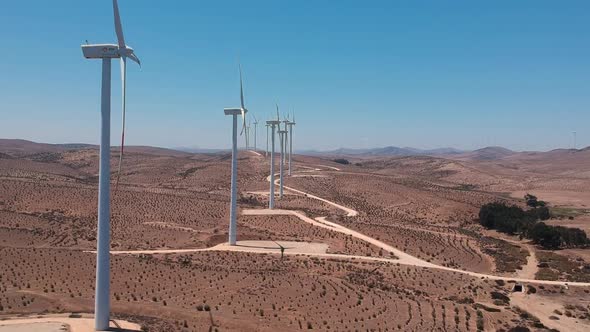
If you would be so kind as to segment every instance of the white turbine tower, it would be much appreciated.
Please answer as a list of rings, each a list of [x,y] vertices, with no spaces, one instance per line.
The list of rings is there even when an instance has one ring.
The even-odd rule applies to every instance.
[[[253,115],[254,119],[254,151],[257,151],[257,126],[259,122],[258,122],[256,117],[254,116]]]
[[[250,148],[250,140],[249,142],[250,136],[250,121],[247,126],[246,124],[245,130],[245,134],[246,150],[249,150]]]
[[[287,164],[288,152],[287,148],[289,139],[288,138],[288,122],[289,124],[288,113],[284,118],[284,120],[282,121],[284,125],[284,129],[285,133],[284,135],[285,137],[283,141],[284,147],[284,154],[282,154],[282,159],[284,164]]]
[[[289,135],[289,149],[288,168],[288,175],[291,176],[291,164],[292,158],[293,138],[293,126],[296,125],[295,118],[295,114],[293,111],[293,121],[291,121],[287,122]]]
[[[575,131],[571,132],[573,133],[573,146],[574,150],[577,149],[577,132]]]
[[[283,199],[283,184],[284,164],[284,159],[285,143],[287,131],[285,130],[280,130],[280,125],[279,127],[279,131],[278,131],[280,138],[281,149],[280,170],[280,180],[279,197]]]
[[[277,120],[269,120],[265,122],[271,129],[271,147],[270,170],[270,179],[269,202],[269,209],[274,209],[275,189],[275,185],[274,180],[275,176],[274,171],[274,164],[275,160],[274,156],[275,152],[275,128],[280,125],[279,113],[278,108],[277,104]],[[280,126],[279,129],[280,131]]]
[[[267,123],[265,124],[266,128],[266,144],[265,157],[268,157],[269,143],[269,129],[270,125]]]
[[[111,59],[120,58],[121,66],[122,92],[122,136],[121,151],[119,163],[119,176],[123,154],[126,100],[126,59],[128,58],[135,62],[141,64],[132,48],[128,47],[125,43],[117,0],[113,0],[114,21],[118,44],[106,44],[82,45],[82,52],[86,59],[102,59],[101,115],[101,136],[99,170],[99,190],[98,213],[97,246],[97,257],[95,299],[95,330],[105,330],[109,328],[110,314],[110,195],[110,130],[111,96]]]
[[[245,116],[248,111],[245,107],[244,102],[244,98],[242,76],[241,66],[239,67],[240,81],[240,98],[241,104],[240,108],[224,108],[224,115],[232,115],[233,119],[232,132],[232,152],[231,175],[231,195],[230,212],[229,235],[228,243],[232,246],[236,244],[237,216],[237,160],[238,156],[237,141],[237,116],[241,114],[243,119],[242,129],[240,135],[243,134],[246,127],[246,121]]]

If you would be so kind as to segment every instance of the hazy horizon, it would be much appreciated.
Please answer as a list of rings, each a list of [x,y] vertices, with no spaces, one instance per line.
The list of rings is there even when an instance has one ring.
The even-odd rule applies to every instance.
[[[411,149],[422,151],[428,151],[448,149],[456,150],[460,152],[470,152],[487,148],[503,148],[508,149],[514,152],[547,152],[558,149],[564,149],[569,150],[573,148],[559,148],[544,150],[520,150],[512,149],[502,146],[483,146],[472,149],[459,149],[451,146],[432,148],[419,148],[407,146],[384,145],[365,148],[354,148],[343,146],[330,149],[294,149],[294,153],[310,153],[315,152],[320,153],[327,152],[331,152],[344,149],[345,150],[355,150],[359,151],[370,150],[375,150],[388,148]],[[223,151],[230,151],[231,147],[217,147],[195,146],[186,145],[176,146],[144,145],[146,144],[131,144],[126,147],[148,147],[168,149],[182,151],[192,152],[200,150]],[[6,138],[0,137],[0,140],[23,140],[41,144],[64,145],[73,145],[77,144],[90,145],[94,145],[98,147],[97,143],[78,142],[74,141],[70,142],[49,142],[35,141],[19,138]],[[264,141],[262,145],[258,145],[257,150],[264,151],[266,146]],[[578,146],[575,150],[584,150],[590,146]],[[112,141],[111,147],[119,147],[118,142]],[[243,146],[239,146],[240,151],[241,150],[246,148]],[[277,145],[275,149],[280,149]]]
[[[171,5],[121,0],[120,4],[126,40],[143,62],[142,70],[130,65],[128,72],[127,144],[172,147],[229,148],[231,119],[223,115],[223,108],[239,105],[238,57],[243,66],[247,109],[261,120],[273,114],[277,101],[283,112],[296,110],[295,150],[324,150],[394,146],[427,149],[451,147],[468,151],[487,146],[500,146],[519,151],[573,148],[572,131],[578,131],[577,147],[590,146],[590,137],[580,125],[590,122],[590,45],[586,42],[590,36],[590,4],[586,1],[555,2],[551,1],[497,1],[492,3],[423,1],[407,3],[380,1],[365,4],[349,1],[310,4],[257,1],[247,5],[234,1],[206,4],[180,0]],[[109,2],[96,2],[27,0],[2,4],[0,39],[11,48],[0,63],[1,135],[48,143],[78,142],[95,144],[99,143],[100,61],[84,60],[79,46],[87,40],[92,43],[116,42],[112,26],[112,8]],[[120,86],[118,64],[114,61],[112,83],[112,144],[120,141]],[[265,146],[265,128],[259,125],[258,143]],[[240,21],[248,16],[248,25]]]

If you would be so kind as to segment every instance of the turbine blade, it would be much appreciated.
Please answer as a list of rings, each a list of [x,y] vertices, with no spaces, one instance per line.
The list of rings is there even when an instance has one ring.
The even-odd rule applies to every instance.
[[[128,56],[128,58],[135,62],[141,67],[141,62],[139,58],[133,53],[130,53]]]
[[[126,111],[126,57],[122,56],[120,60],[121,66],[122,93],[122,124],[121,143],[119,161],[117,178],[115,186],[115,192],[117,192],[121,174],[122,164],[124,152],[125,129]]]
[[[242,76],[242,72],[241,65],[239,65],[240,83],[240,92],[241,104],[241,108],[243,109],[245,108],[244,103],[243,83]]]
[[[243,84],[242,71],[241,64],[239,64],[240,85],[240,94],[241,108],[241,112],[243,120],[243,122],[242,129],[240,135],[242,135],[243,134],[246,127],[246,112],[244,102]]]
[[[242,107],[241,112],[243,120],[243,124],[240,135],[242,135],[243,134],[246,127],[246,115],[244,107],[243,109]]]
[[[114,17],[115,29],[118,40],[118,44],[120,49],[125,49],[126,47],[121,21],[118,5],[118,1],[117,0],[113,0]]]

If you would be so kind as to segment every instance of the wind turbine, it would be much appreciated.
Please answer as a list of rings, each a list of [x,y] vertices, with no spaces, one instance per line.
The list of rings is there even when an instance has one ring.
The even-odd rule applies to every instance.
[[[277,120],[269,120],[265,122],[271,129],[271,147],[270,170],[270,179],[269,202],[269,209],[274,209],[275,189],[274,177],[275,177],[274,171],[274,167],[275,141],[275,129],[278,125],[280,131],[280,127],[279,110],[278,105],[276,105],[277,111]]]
[[[573,140],[574,138],[573,144],[573,148],[576,149],[577,149],[577,132],[575,131],[571,132],[573,133]]]
[[[245,128],[245,134],[246,150],[249,150],[250,148],[249,135],[250,137],[250,123],[247,124]]]
[[[258,122],[256,117],[254,116],[253,115],[254,119],[254,151],[257,151],[257,126],[259,122]]]
[[[288,118],[288,114],[287,114],[282,121],[284,125],[284,129],[285,133],[284,134],[285,136],[283,141],[284,147],[284,153],[281,154],[282,160],[285,165],[287,160],[287,147],[286,149],[288,142],[288,128],[287,126],[289,121]]]
[[[280,170],[280,181],[279,196],[282,200],[283,196],[283,183],[284,167],[284,163],[285,157],[284,159],[285,147],[287,130],[280,130],[280,125],[279,127],[279,131],[278,131],[280,138],[281,149]]]
[[[293,126],[296,125],[295,118],[295,114],[293,110],[293,121],[290,121],[286,123],[288,125],[289,137],[289,148],[288,167],[288,175],[291,176],[291,164],[292,156],[293,138],[292,140],[293,132]]]
[[[284,159],[285,167],[286,169],[287,165],[287,164],[291,157],[290,156],[289,149],[288,147],[290,146],[291,136],[290,131],[291,133],[291,128],[289,125],[291,121],[290,120],[290,115],[288,112],[284,119],[284,125],[286,133],[285,136],[285,161]]]
[[[270,125],[267,123],[265,123],[266,129],[266,144],[265,157],[268,157],[269,143],[269,129]]]
[[[140,65],[140,61],[132,49],[126,45],[124,38],[117,0],[113,0],[114,23],[118,44],[106,44],[82,45],[82,52],[86,59],[102,59],[101,115],[101,136],[99,170],[99,189],[97,243],[97,256],[95,298],[95,330],[105,330],[109,328],[110,314],[110,203],[110,133],[111,99],[111,59],[120,58],[121,66],[122,92],[122,136],[121,151],[119,163],[119,176],[123,152],[126,103],[126,63],[127,57]]]
[[[232,152],[231,175],[231,193],[230,212],[229,235],[228,243],[232,246],[236,244],[237,214],[237,160],[238,156],[237,143],[237,116],[241,114],[243,119],[242,129],[240,135],[243,134],[246,127],[246,114],[248,111],[245,107],[244,102],[243,83],[241,66],[239,66],[240,86],[240,99],[241,103],[239,108],[224,108],[224,115],[233,115],[232,136]]]

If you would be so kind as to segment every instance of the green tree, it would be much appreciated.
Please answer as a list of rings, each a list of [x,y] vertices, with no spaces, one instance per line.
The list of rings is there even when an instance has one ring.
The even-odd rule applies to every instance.
[[[538,222],[528,231],[528,237],[532,239],[533,243],[541,245],[545,249],[558,249],[561,245],[561,237],[558,231],[553,227],[551,227],[542,222]]]

